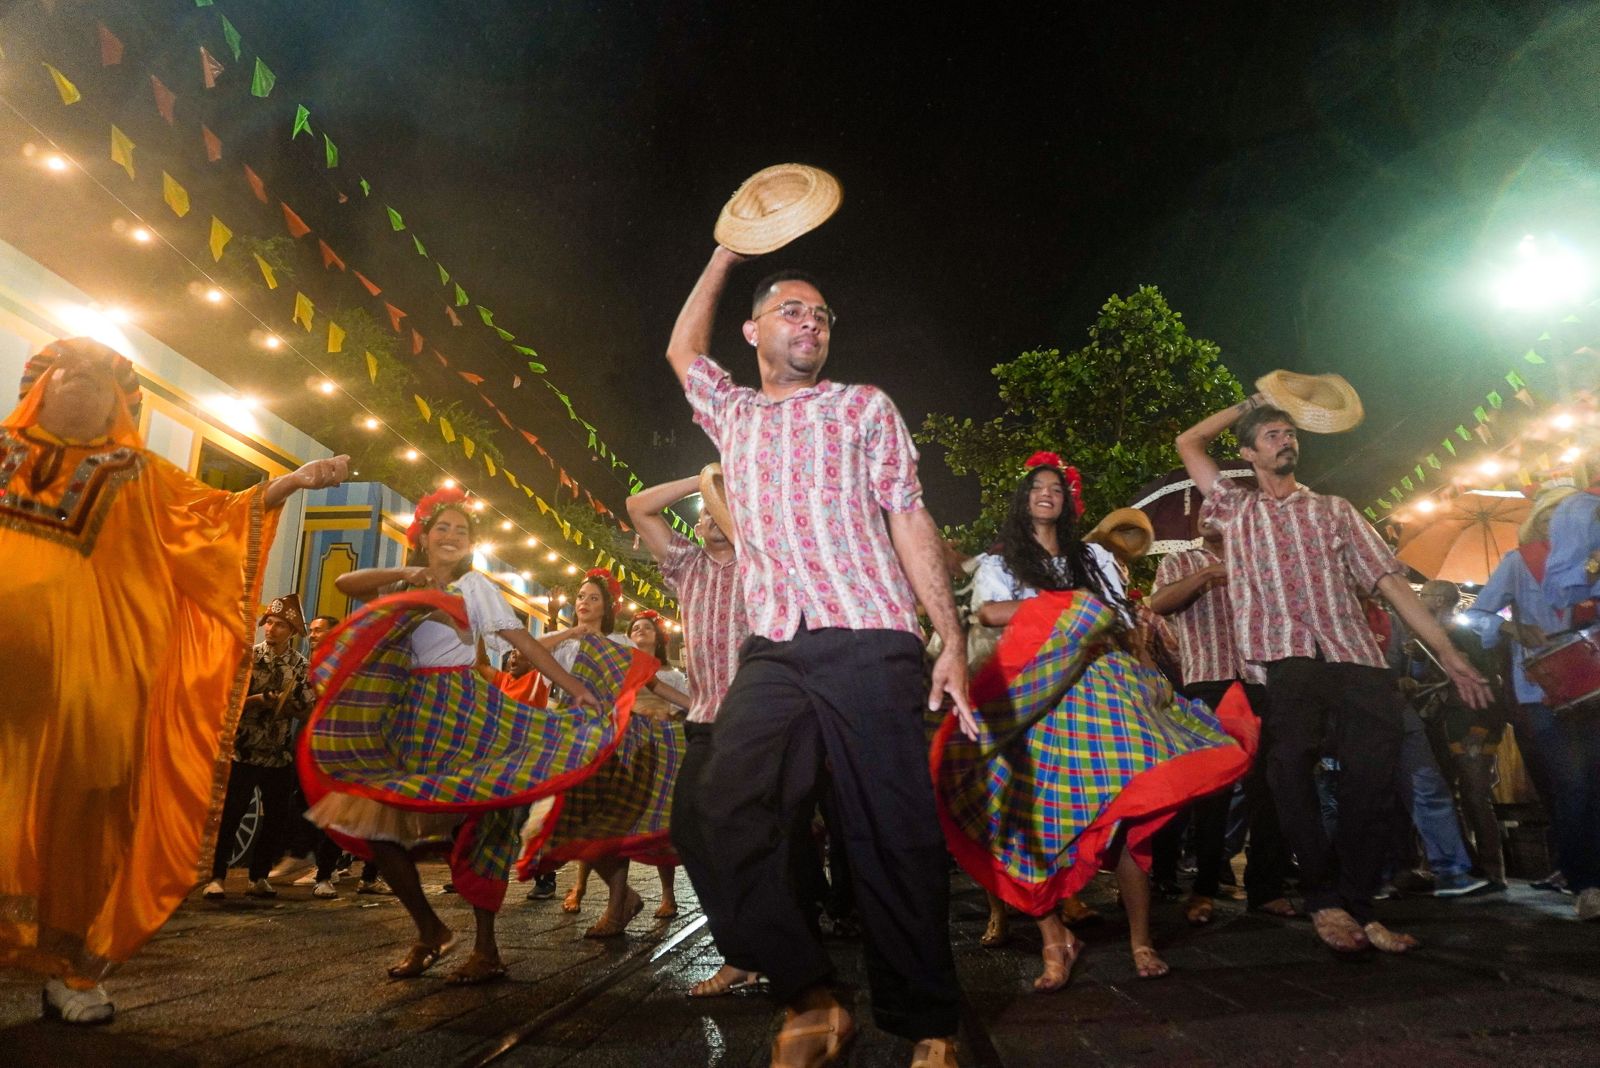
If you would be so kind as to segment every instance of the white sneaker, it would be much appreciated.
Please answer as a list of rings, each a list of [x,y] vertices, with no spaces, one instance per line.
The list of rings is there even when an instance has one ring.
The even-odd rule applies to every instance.
[[[205,886],[203,893],[203,898],[207,900],[220,900],[225,898],[225,891],[223,882],[220,880],[213,880]]]
[[[59,1019],[67,1024],[84,1025],[102,1024],[111,1021],[114,1015],[114,1007],[103,985],[97,985],[87,990],[73,990],[57,977],[46,981],[42,993],[42,1011],[45,1018]]]
[[[1582,921],[1590,921],[1600,919],[1600,887],[1591,887],[1581,891],[1577,894],[1575,906],[1578,919]]]
[[[301,872],[308,868],[314,868],[316,863],[314,854],[309,853],[301,857],[288,856],[282,859],[269,873],[268,879],[281,879]]]
[[[294,886],[314,886],[320,882],[317,878],[314,870],[295,879],[292,884]]]
[[[324,880],[315,883],[312,892],[314,897],[327,899],[338,897],[338,893],[334,885],[331,881]]]
[[[277,891],[270,884],[267,879],[260,879],[248,884],[245,892],[248,896],[262,898],[273,898],[277,897]]]

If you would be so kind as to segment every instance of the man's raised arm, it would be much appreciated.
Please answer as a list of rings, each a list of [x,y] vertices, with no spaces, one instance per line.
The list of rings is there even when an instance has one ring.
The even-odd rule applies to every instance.
[[[682,385],[686,383],[689,368],[697,357],[708,353],[715,312],[731,268],[745,258],[718,245],[679,314],[667,347],[667,357]]]
[[[698,476],[691,476],[644,489],[626,500],[626,509],[641,539],[659,564],[665,561],[672,548],[672,529],[662,515],[663,509],[698,491],[699,481]]]
[[[1247,412],[1265,402],[1265,398],[1259,393],[1242,402],[1215,413],[1183,432],[1176,438],[1175,445],[1186,470],[1203,496],[1209,496],[1220,473],[1219,465],[1209,456],[1208,449],[1214,440]]]

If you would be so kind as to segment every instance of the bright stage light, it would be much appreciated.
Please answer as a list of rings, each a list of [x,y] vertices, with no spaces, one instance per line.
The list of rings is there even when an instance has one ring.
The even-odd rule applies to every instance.
[[[137,227],[131,231],[130,236],[136,242],[142,244],[149,244],[153,239],[153,234],[146,227]]]
[[[1574,446],[1567,449],[1561,453],[1559,458],[1560,462],[1567,464],[1573,463],[1580,459],[1583,454],[1580,448]]]
[[[131,341],[122,331],[120,322],[106,311],[94,306],[63,302],[47,305],[46,310],[52,319],[62,328],[58,336],[67,337],[89,337],[138,362],[136,351]]]
[[[331,395],[335,393],[337,389],[336,385],[332,380],[324,379],[315,384],[315,388],[324,395]]]
[[[121,325],[126,325],[132,321],[132,316],[127,310],[119,307],[112,307],[105,310],[106,318],[112,322]]]
[[[201,406],[219,417],[228,428],[242,430],[253,435],[261,432],[253,413],[259,406],[259,402],[249,396],[234,397],[221,394],[215,394],[201,399]]]
[[[282,347],[283,343],[282,339],[275,335],[267,335],[261,342],[266,349],[274,351],[278,350]]]
[[[214,304],[221,304],[225,298],[225,293],[219,288],[215,287],[211,287],[205,290],[204,299],[208,302]]]
[[[578,569],[575,565],[569,564],[565,569],[567,574],[571,575],[575,575]]]
[[[53,153],[45,157],[44,162],[45,167],[53,172],[60,173],[65,172],[68,168],[68,163],[66,159],[60,155]]]
[[[1551,420],[1551,424],[1555,429],[1564,431],[1572,429],[1576,422],[1575,416],[1568,412],[1560,412],[1553,416]]]
[[[486,509],[487,502],[481,498],[473,501],[472,506],[474,512],[481,513]]]
[[[1483,476],[1487,477],[1495,477],[1501,472],[1501,466],[1498,461],[1491,459],[1485,461],[1480,464],[1478,469]]]
[[[1436,507],[1435,502],[1430,498],[1425,498],[1418,501],[1415,506],[1417,511],[1426,514],[1432,513]]]
[[[524,581],[530,581],[532,578],[532,572],[528,570],[522,570],[519,574]]]
[[[443,488],[449,489],[453,489],[457,487],[456,479],[450,478],[446,478],[442,484]]]
[[[1496,297],[1502,307],[1520,310],[1534,310],[1578,302],[1589,293],[1592,280],[1589,266],[1576,250],[1554,239],[1541,242],[1530,234],[1519,242],[1512,264],[1500,271],[1493,283]]]

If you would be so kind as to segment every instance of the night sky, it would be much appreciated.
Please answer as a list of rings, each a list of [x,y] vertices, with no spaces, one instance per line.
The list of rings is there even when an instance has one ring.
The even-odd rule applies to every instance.
[[[711,248],[710,230],[721,203],[748,173],[780,160],[816,163],[840,177],[846,203],[828,225],[738,276],[712,350],[747,382],[754,360],[735,332],[751,286],[766,270],[793,264],[814,272],[838,315],[828,374],[886,387],[914,427],[930,409],[987,417],[998,409],[989,368],[1029,347],[1077,347],[1105,296],[1152,282],[1246,382],[1275,367],[1344,373],[1364,396],[1369,422],[1358,432],[1305,445],[1305,480],[1366,504],[1500,384],[1539,324],[1500,313],[1487,296],[1487,271],[1525,232],[1562,235],[1600,255],[1600,5],[1397,3],[1305,12],[1300,5],[1150,4],[937,6],[591,3],[220,0],[217,6],[277,71],[276,110],[304,102],[354,166],[392,198],[433,255],[541,355],[553,378],[647,481],[688,473],[713,457],[661,355],[675,314]],[[945,523],[971,518],[976,486],[950,476],[932,449],[922,470],[936,516]],[[174,2],[100,5],[151,30],[215,16]],[[562,431],[545,439],[582,478],[583,443]],[[519,416],[554,431],[554,407],[533,401]],[[613,482],[603,495],[620,512],[622,491]]]

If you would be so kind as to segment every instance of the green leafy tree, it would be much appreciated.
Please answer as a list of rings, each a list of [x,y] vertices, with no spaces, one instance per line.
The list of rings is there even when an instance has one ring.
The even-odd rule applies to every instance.
[[[1088,333],[1090,343],[1066,354],[1057,349],[1029,351],[992,369],[1006,411],[986,423],[939,413],[929,414],[916,438],[942,447],[948,465],[956,475],[977,475],[982,491],[983,508],[975,521],[947,531],[965,550],[976,551],[993,542],[1027,457],[1042,449],[1056,452],[1083,474],[1085,529],[1115,508],[1130,504],[1138,486],[1180,465],[1173,442],[1178,433],[1211,412],[1244,398],[1243,386],[1222,363],[1216,343],[1192,336],[1156,286],[1143,286],[1129,296],[1111,295]]]

